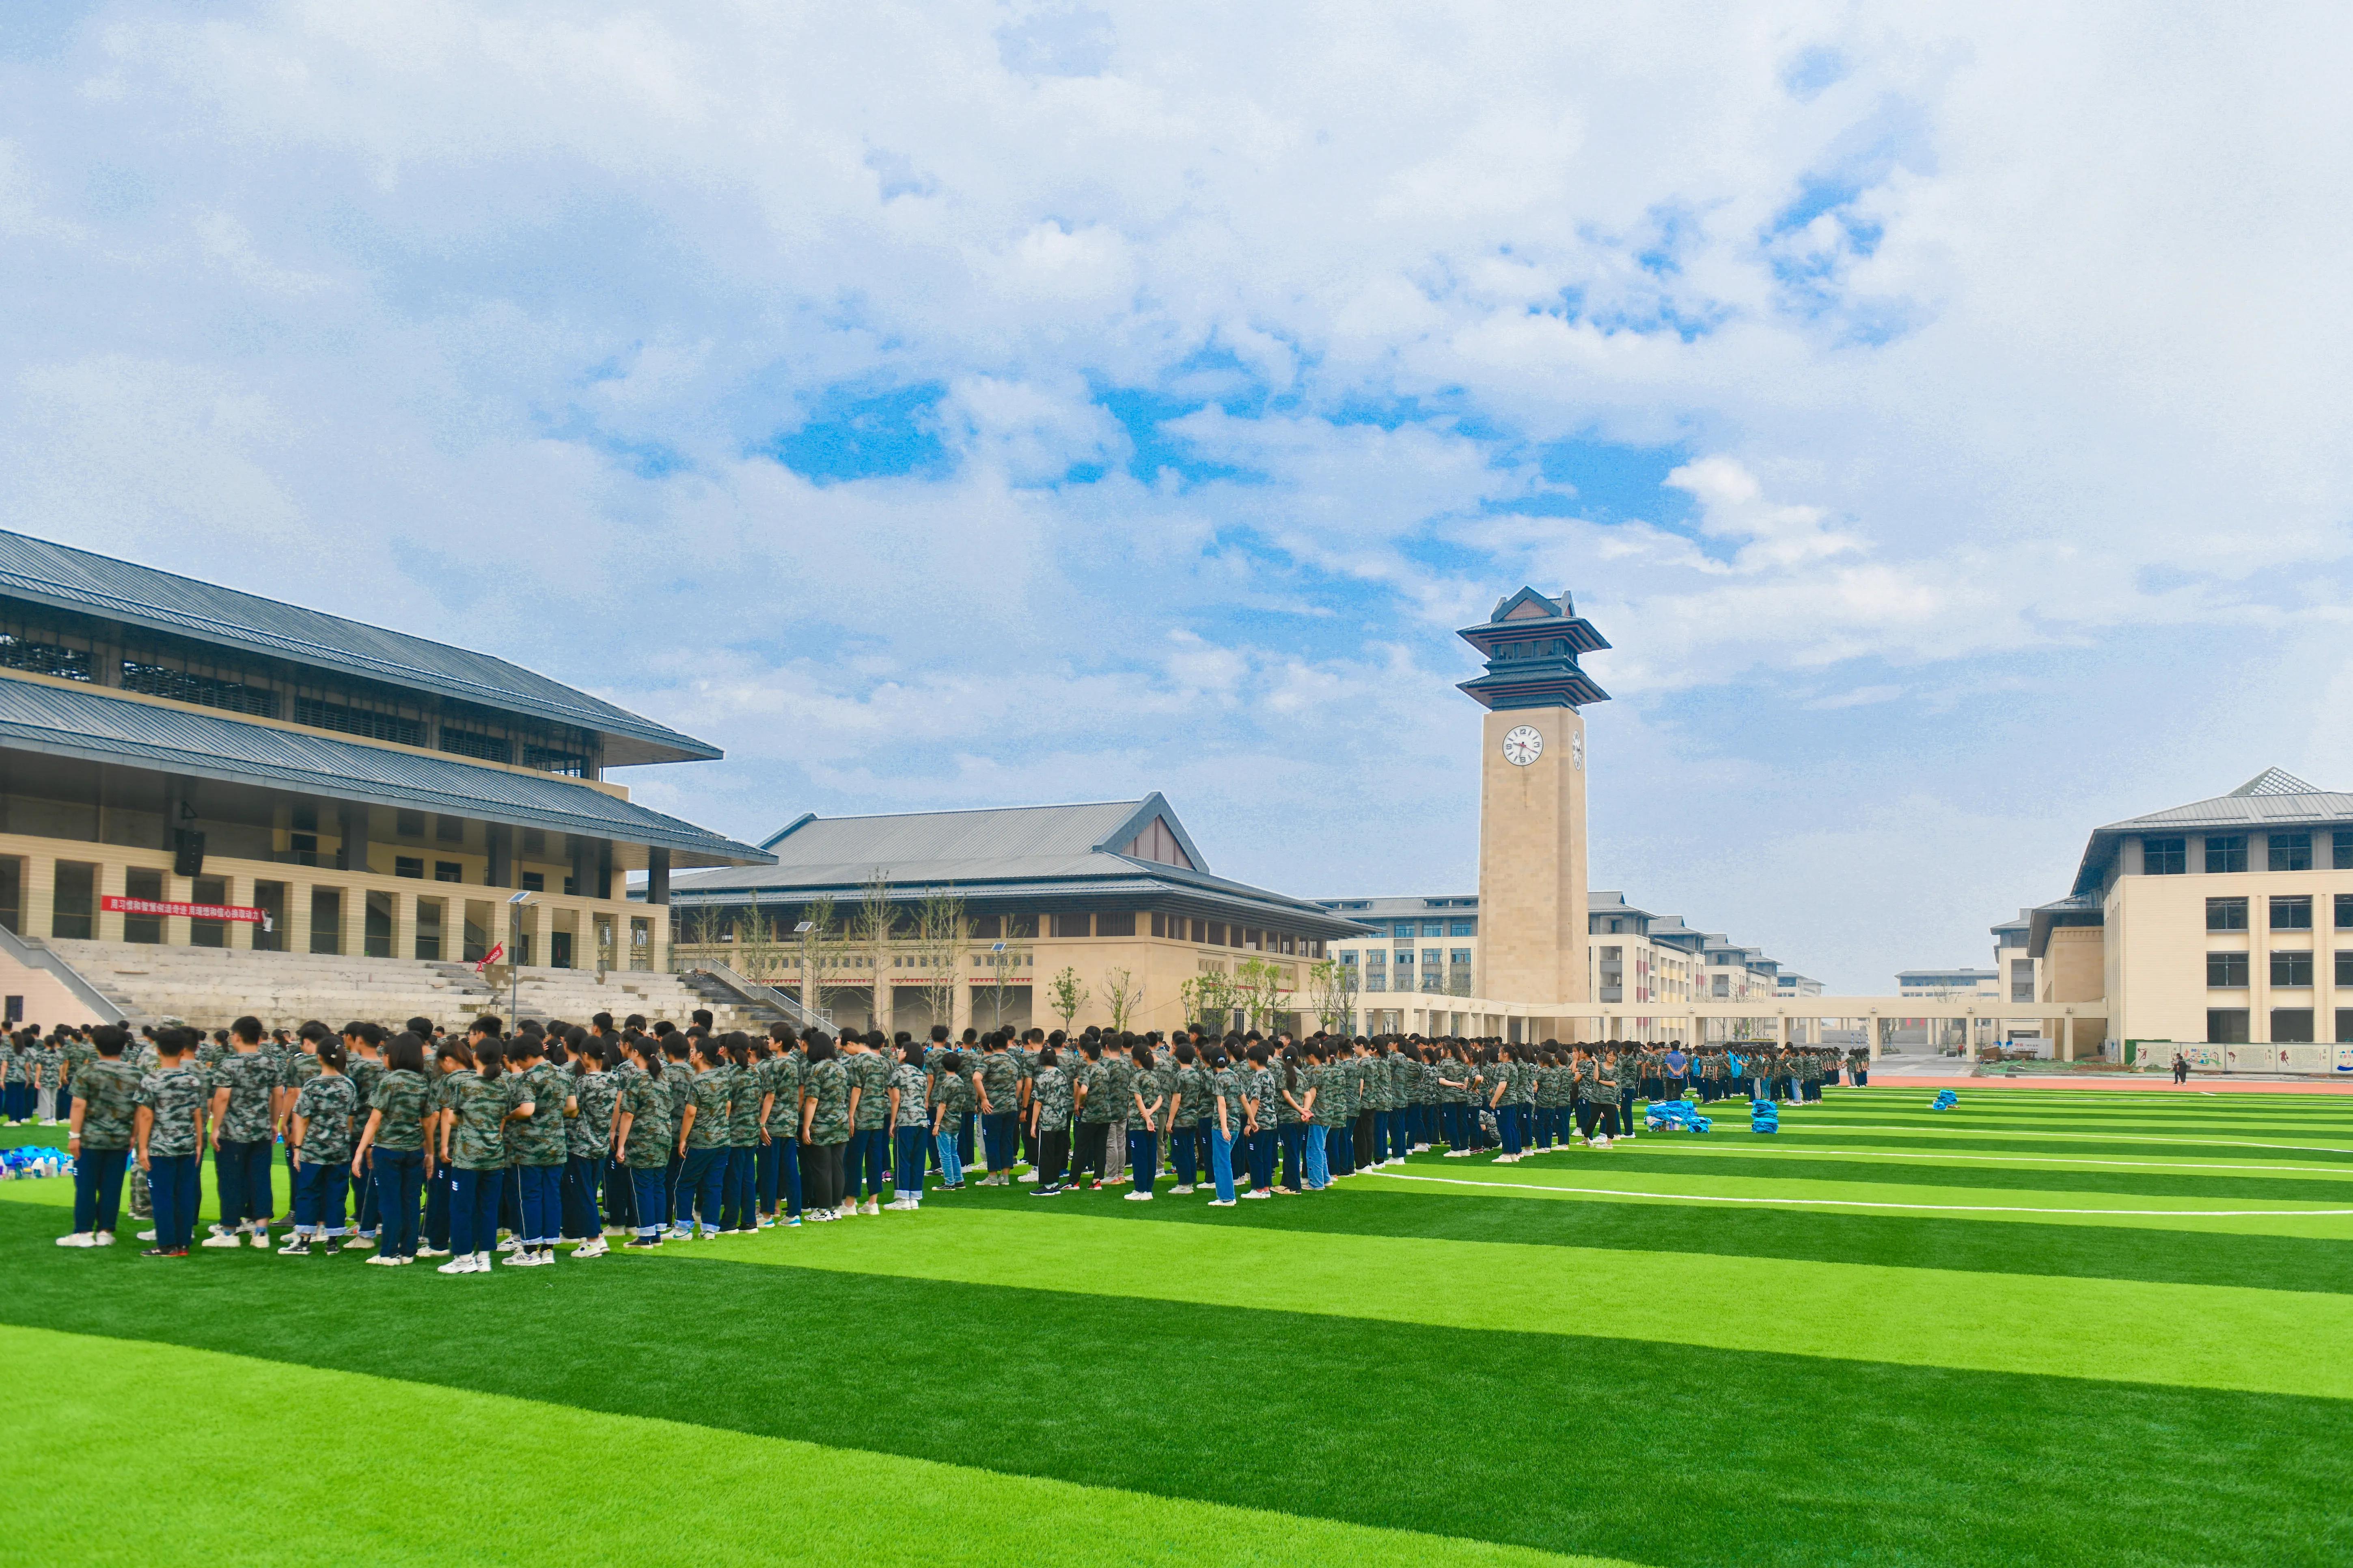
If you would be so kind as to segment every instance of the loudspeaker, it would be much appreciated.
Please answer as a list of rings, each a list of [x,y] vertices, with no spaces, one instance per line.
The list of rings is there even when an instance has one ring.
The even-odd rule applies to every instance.
[[[206,837],[201,830],[182,828],[174,831],[174,874],[179,877],[193,878],[201,874]]]

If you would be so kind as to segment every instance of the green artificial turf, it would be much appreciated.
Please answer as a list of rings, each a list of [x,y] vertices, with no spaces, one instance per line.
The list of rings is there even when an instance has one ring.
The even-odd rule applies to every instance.
[[[237,1250],[167,1262],[53,1248],[63,1183],[0,1184],[0,1352],[19,1429],[73,1434],[0,1457],[0,1483],[51,1504],[5,1539],[38,1561],[461,1561],[535,1553],[572,1561],[1115,1561],[1497,1560],[1482,1543],[1655,1564],[2336,1563],[2353,1556],[2343,1509],[2353,1367],[2330,1349],[2353,1330],[2352,1217],[2302,1213],[2352,1175],[2353,1103],[2279,1096],[2254,1109],[2142,1096],[1968,1091],[1965,1120],[1936,1121],[1918,1091],[1835,1092],[1829,1105],[1787,1109],[1782,1143],[1730,1131],[1735,1101],[1708,1140],[1645,1137],[1620,1155],[1556,1154],[1518,1165],[1417,1158],[1411,1184],[1372,1173],[1318,1195],[1208,1211],[1202,1195],[1134,1205],[1105,1193],[1038,1201],[1023,1186],[928,1198],[923,1211],[472,1279]],[[127,1527],[94,1556],[73,1529],[100,1498],[123,1514],[126,1453],[150,1434],[177,1450],[163,1524]],[[370,1550],[301,1526],[345,1490],[359,1443],[391,1497],[353,1515]],[[1972,1205],[2083,1206],[2262,1211],[2248,1217],[1974,1213]],[[1610,1183],[1667,1192],[1779,1196],[1754,1208],[1574,1194]],[[1954,1206],[1947,1213],[1796,1206],[1778,1200],[1828,1193]],[[1857,1160],[1864,1148],[1926,1153],[1926,1161]],[[2200,1172],[2216,1159],[2275,1168]]]

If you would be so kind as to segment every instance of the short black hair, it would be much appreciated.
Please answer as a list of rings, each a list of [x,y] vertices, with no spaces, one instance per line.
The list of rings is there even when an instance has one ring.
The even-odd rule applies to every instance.
[[[120,1058],[129,1040],[129,1032],[120,1025],[103,1025],[90,1031],[90,1041],[101,1058]]]

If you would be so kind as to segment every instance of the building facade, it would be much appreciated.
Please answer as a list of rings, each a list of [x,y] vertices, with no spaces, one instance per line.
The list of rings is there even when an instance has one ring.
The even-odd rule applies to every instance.
[[[495,658],[13,533],[0,533],[0,926],[71,960],[76,944],[174,945],[425,961],[477,961],[501,945],[528,966],[657,970],[666,964],[667,924],[627,895],[632,871],[665,903],[672,868],[765,861],[765,852],[633,804],[612,769],[718,757],[717,748]]]
[[[773,864],[697,872],[672,883],[672,921],[681,963],[713,963],[790,994],[841,1027],[907,1030],[1089,1026],[1170,1030],[1214,1012],[1228,1021],[1297,1028],[1326,1011],[1355,1009],[1319,985],[1318,967],[1334,938],[1366,936],[1368,927],[1314,904],[1217,877],[1167,802],[1158,795],[1125,802],[833,818],[805,815],[761,844]]]

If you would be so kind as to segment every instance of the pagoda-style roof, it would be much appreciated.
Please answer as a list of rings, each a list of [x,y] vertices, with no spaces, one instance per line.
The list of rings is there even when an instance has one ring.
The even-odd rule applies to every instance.
[[[1611,647],[1588,621],[1577,616],[1571,596],[1564,592],[1556,600],[1527,587],[1499,601],[1488,621],[1458,633],[1487,658],[1487,672],[1458,688],[1491,710],[1580,706],[1609,699],[1579,668],[1577,656]]]

